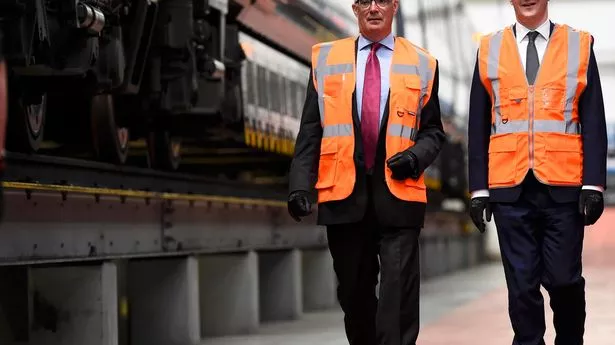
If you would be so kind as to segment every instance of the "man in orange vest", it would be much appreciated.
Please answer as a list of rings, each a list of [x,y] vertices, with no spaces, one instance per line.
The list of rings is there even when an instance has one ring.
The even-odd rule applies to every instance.
[[[495,220],[509,295],[509,314],[514,332],[513,345],[544,345],[545,322],[543,297],[540,290],[541,285],[549,292],[556,336],[555,345],[583,344],[585,316],[585,281],[582,275],[582,251],[585,226],[595,223],[603,212],[603,191],[606,186],[606,165],[607,143],[604,109],[599,74],[593,51],[593,37],[588,33],[548,20],[548,0],[511,0],[517,19],[516,24],[481,38],[471,92],[468,129],[469,181],[472,194],[470,215],[481,232],[485,231],[483,216],[490,220],[492,212]]]
[[[399,5],[398,0],[355,0],[352,8],[358,20],[360,36],[318,44],[313,47],[312,68],[294,156],[290,171],[289,213],[297,220],[311,213],[311,205],[308,196],[313,187],[312,173],[316,175],[315,187],[318,195],[318,224],[327,226],[328,243],[338,281],[338,297],[344,313],[347,337],[351,345],[414,345],[419,333],[419,262],[418,239],[423,224],[427,198],[423,172],[435,159],[445,138],[441,121],[438,97],[438,71],[436,59],[404,38],[392,35],[392,22]],[[381,275],[378,299],[375,294],[379,271]]]

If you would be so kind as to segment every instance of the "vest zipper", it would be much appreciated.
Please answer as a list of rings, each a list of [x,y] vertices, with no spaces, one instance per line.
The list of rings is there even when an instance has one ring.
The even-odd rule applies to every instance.
[[[528,136],[529,144],[529,168],[533,170],[534,162],[534,148],[533,150],[534,142],[534,132],[533,128],[534,116],[534,84],[529,87],[529,96],[530,108],[529,115],[530,115],[528,124],[529,128],[529,138]]]

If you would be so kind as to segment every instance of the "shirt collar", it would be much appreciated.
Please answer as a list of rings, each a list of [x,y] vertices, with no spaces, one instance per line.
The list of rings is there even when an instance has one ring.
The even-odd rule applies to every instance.
[[[379,42],[380,43],[385,47],[386,47],[391,50],[394,50],[394,36],[392,32],[391,33]],[[358,50],[361,50],[373,43],[373,42],[366,38],[362,35],[360,35],[358,41]]]
[[[524,26],[518,22],[516,22],[516,40],[520,43],[526,36],[531,30]],[[544,39],[548,40],[550,36],[550,20],[547,20],[540,25],[536,30]]]

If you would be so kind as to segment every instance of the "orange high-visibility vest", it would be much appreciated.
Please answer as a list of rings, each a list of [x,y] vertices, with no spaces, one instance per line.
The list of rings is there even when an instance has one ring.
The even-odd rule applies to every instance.
[[[481,39],[479,50],[479,71],[482,82],[491,97],[492,105],[491,131],[488,158],[488,174],[489,188],[511,187],[520,184],[531,168],[538,180],[545,184],[557,186],[578,186],[582,185],[583,163],[583,153],[578,106],[579,98],[586,86],[591,44],[591,34],[563,25],[556,25],[552,34],[533,86],[529,86],[511,26]]]
[[[356,171],[354,159],[355,143],[352,110],[356,78],[355,47],[355,38],[353,37],[315,45],[312,51],[313,82],[317,91],[323,137],[321,143],[317,183],[315,187],[318,191],[318,202],[324,202],[345,199],[352,193],[356,179]],[[430,98],[435,72],[436,60],[427,53],[401,37],[396,37],[390,73],[390,92],[389,113],[386,134],[386,159],[414,145],[419,128],[421,111]],[[400,181],[391,178],[392,171],[385,165],[385,179],[391,193],[401,200],[421,202],[426,203],[426,189],[423,173],[418,180],[408,179]]]

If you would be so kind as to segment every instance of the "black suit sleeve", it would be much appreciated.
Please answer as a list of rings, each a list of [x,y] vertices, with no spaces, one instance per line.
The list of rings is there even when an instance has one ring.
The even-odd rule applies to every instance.
[[[289,191],[292,192],[301,190],[309,192],[312,188],[316,175],[321,142],[323,131],[320,121],[320,113],[318,103],[318,96],[311,77],[313,72],[310,70],[310,76],[307,83],[307,89],[305,102],[301,119],[299,132],[296,140],[294,156],[291,163],[289,175]]]
[[[593,36],[592,40],[589,65],[588,69],[587,86],[580,98],[579,103],[579,114],[581,126],[584,152],[583,171],[583,185],[589,185],[600,186],[606,189],[606,169],[607,151],[608,147],[605,114],[601,84],[598,68],[593,49]]]
[[[468,120],[468,168],[469,188],[470,192],[488,189],[488,150],[490,138],[491,116],[491,99],[480,78],[478,59],[478,53],[471,87]]]
[[[434,79],[431,95],[429,100],[423,109],[421,114],[419,130],[415,145],[408,150],[414,154],[418,162],[418,169],[412,178],[416,179],[434,162],[438,155],[446,138],[443,128],[438,94],[439,86],[439,70],[437,62],[436,65]]]

